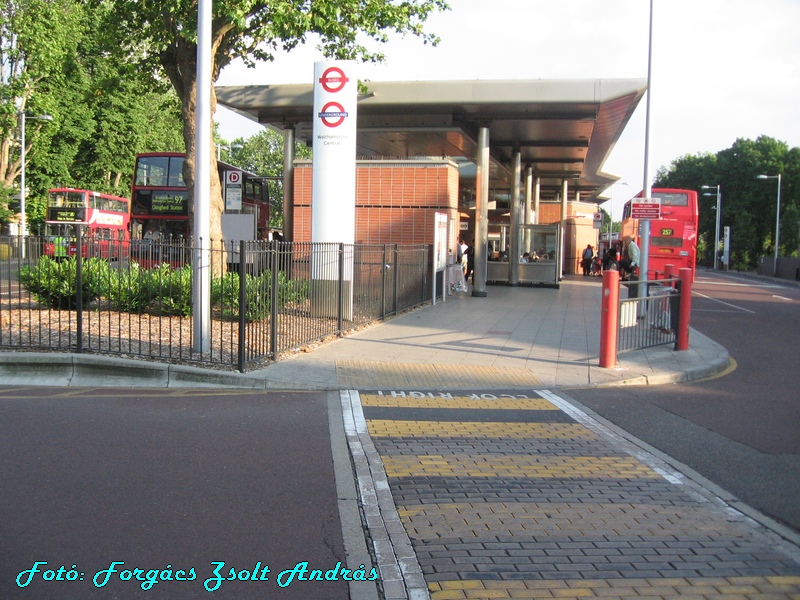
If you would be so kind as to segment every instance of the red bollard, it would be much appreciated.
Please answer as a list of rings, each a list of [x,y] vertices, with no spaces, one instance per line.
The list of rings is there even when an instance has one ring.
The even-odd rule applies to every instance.
[[[603,272],[602,287],[602,300],[600,342],[600,357],[599,366],[605,368],[616,368],[617,356],[617,346],[619,307],[619,271],[608,270]]]
[[[674,264],[665,264],[665,277],[668,279],[672,279],[676,278],[678,274]],[[676,284],[673,280],[669,285],[674,288],[676,287]]]
[[[680,314],[677,333],[676,350],[681,351],[689,350],[689,330],[692,296],[692,269],[688,268],[682,268],[679,270],[680,284]]]

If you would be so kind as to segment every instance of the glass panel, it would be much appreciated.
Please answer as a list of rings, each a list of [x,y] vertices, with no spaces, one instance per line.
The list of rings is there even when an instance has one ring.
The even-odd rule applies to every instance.
[[[152,157],[141,157],[138,159],[135,182],[135,185],[152,186],[163,186],[167,184],[167,177],[169,169],[169,157],[157,156]]]
[[[526,262],[533,262],[541,260],[555,259],[556,243],[557,234],[553,231],[527,230],[523,230],[521,234],[522,259]]]
[[[185,187],[183,176],[184,157],[171,157],[169,165],[169,180],[168,185],[174,187]]]
[[[688,194],[682,193],[652,192],[654,198],[661,199],[662,206],[688,206]]]

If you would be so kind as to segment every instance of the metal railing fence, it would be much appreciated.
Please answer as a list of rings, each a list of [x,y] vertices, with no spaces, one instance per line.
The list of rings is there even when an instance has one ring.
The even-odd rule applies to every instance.
[[[621,352],[677,343],[677,334],[680,315],[680,288],[681,282],[679,278],[667,278],[659,280],[622,282],[621,289],[628,288],[629,298],[619,298],[617,350]]]
[[[199,364],[244,371],[272,361],[283,354],[427,303],[432,297],[432,250],[431,246],[359,245],[267,242],[229,242],[212,244],[211,319],[209,351],[201,352],[193,348],[192,247],[183,242],[78,240],[63,249],[56,249],[45,238],[0,237],[0,349],[99,353],[177,363]]]

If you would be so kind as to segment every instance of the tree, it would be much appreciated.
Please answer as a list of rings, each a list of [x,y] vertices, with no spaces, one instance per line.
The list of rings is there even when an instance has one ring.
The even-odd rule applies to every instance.
[[[8,210],[8,203],[20,173],[18,123],[20,109],[31,115],[49,114],[53,121],[28,120],[26,130],[27,164],[26,177],[28,222],[33,230],[44,221],[47,189],[58,186],[73,186],[128,196],[133,173],[135,153],[148,150],[183,150],[180,104],[168,80],[154,72],[142,70],[130,62],[120,43],[104,25],[113,6],[104,0],[91,7],[81,0],[20,0],[6,3],[0,11],[0,47],[4,68],[0,84],[0,223],[6,223],[18,209]]]
[[[289,50],[314,38],[326,57],[367,61],[381,61],[384,55],[363,46],[362,39],[385,44],[391,32],[417,35],[426,43],[437,43],[436,37],[423,32],[423,24],[432,12],[449,8],[444,0],[259,0],[216,0],[213,4],[211,46],[213,59],[211,79],[216,82],[221,69],[238,57],[251,67],[258,61],[270,61],[278,48]],[[165,71],[182,103],[183,129],[186,154],[184,177],[192,197],[195,180],[196,151],[195,146],[197,23],[197,2],[190,0],[165,0],[161,2],[144,2],[136,0],[114,0],[116,8],[113,24],[124,31],[135,32],[129,48],[133,56],[140,53],[144,62],[154,69],[158,65]],[[211,155],[211,238],[221,239],[221,215],[224,209],[214,153]],[[211,113],[216,111],[216,98],[212,90]],[[214,123],[207,123],[210,136]]]
[[[47,94],[38,94],[39,90],[60,72],[66,57],[74,53],[76,45],[82,34],[83,8],[74,0],[6,0],[0,9],[0,62],[2,66],[0,73],[0,207],[0,221],[7,220],[10,215],[8,204],[21,169],[18,129],[21,114],[49,114],[52,105]],[[28,157],[33,159],[39,130],[44,127],[41,120],[27,130],[25,142]],[[44,128],[48,135],[51,128]]]
[[[223,159],[243,169],[259,175],[272,178],[268,182],[270,205],[270,228],[283,228],[283,183],[282,178],[284,166],[283,143],[283,137],[274,131],[265,129],[246,140],[239,138],[229,145],[230,149],[227,153],[223,147]],[[299,159],[311,159],[311,149],[304,144],[297,142],[295,149],[295,156]]]
[[[750,268],[756,266],[759,257],[771,254],[774,248],[777,191],[775,185],[756,179],[759,174],[783,175],[781,218],[781,246],[779,253],[785,256],[797,252],[798,228],[795,215],[800,215],[800,193],[798,181],[800,174],[800,150],[767,136],[760,136],[755,140],[737,139],[732,146],[713,155],[685,156],[674,161],[670,167],[659,169],[655,186],[695,189],[702,193],[702,185],[720,185],[723,198],[722,202],[721,227],[730,226],[732,233],[731,247],[734,261]],[[701,196],[700,213],[700,233],[708,240],[713,240],[716,218],[714,210],[717,198]]]
[[[96,125],[90,129],[73,164],[72,175],[79,180],[93,182],[93,189],[129,196],[136,153],[147,151],[184,151],[180,103],[169,81],[158,72],[140,69],[130,60],[119,39],[105,25],[111,15],[114,5],[104,2],[88,14],[89,30],[102,33],[84,36],[78,49],[80,64],[75,70],[74,78],[82,77],[83,103],[90,113],[88,119]]]

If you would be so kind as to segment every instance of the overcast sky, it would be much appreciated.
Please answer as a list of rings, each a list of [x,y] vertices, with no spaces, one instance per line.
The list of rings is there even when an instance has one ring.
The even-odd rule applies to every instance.
[[[686,154],[713,153],[729,147],[738,139],[766,135],[800,147],[800,0],[654,0],[653,62],[651,88],[651,173]],[[382,47],[388,61],[381,66],[360,65],[359,78],[377,81],[446,80],[647,78],[649,0],[450,0],[451,11],[430,17],[425,29],[442,38],[439,47],[425,46],[415,37],[399,38]],[[643,165],[646,95],[605,165],[605,171],[620,176],[628,185],[613,186],[614,214],[618,219],[623,202],[643,188]],[[249,70],[235,63],[223,71],[216,85],[312,83],[314,62],[324,58],[313,47],[301,48]],[[229,140],[255,134],[261,127],[220,107],[216,115],[222,137]]]

